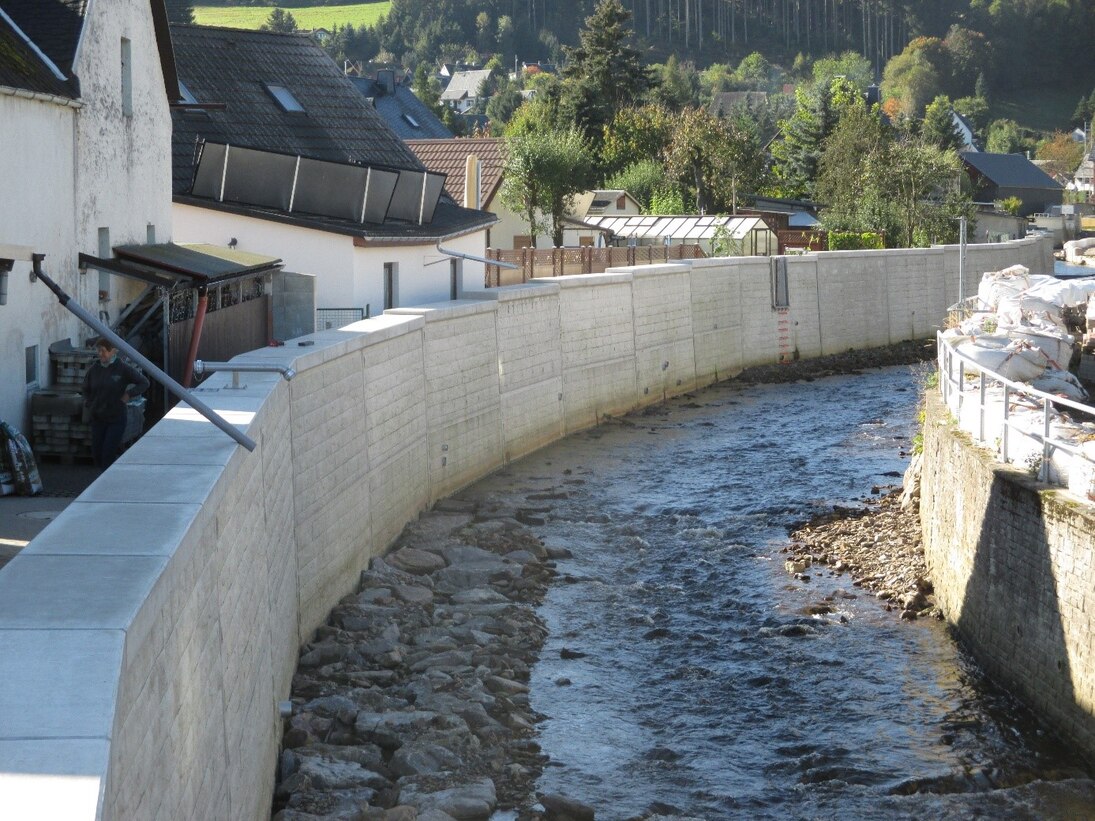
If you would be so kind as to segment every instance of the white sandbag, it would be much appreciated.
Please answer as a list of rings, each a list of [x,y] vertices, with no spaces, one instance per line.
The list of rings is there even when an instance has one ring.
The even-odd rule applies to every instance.
[[[1087,399],[1087,392],[1073,375],[1067,371],[1056,368],[1048,368],[1044,373],[1031,382],[1032,387],[1043,392],[1077,401],[1083,401]]]
[[[1034,349],[1019,341],[1012,341],[1002,347],[997,340],[980,337],[958,345],[956,349],[973,360],[972,368],[999,375],[1008,380],[1028,383],[1040,376],[1050,362],[1042,351]]]
[[[1062,279],[1050,278],[1046,282],[1032,283],[1025,296],[1033,297],[1063,307],[1085,305],[1091,295],[1095,293],[1095,276],[1089,277]]]
[[[1065,242],[1063,246],[1064,257],[1067,262],[1072,262],[1077,261],[1084,257],[1088,251],[1095,248],[1095,238],[1086,238]]]
[[[978,287],[978,297],[982,305],[992,309],[996,308],[1001,297],[1017,295],[1030,287],[1029,274],[1029,269],[1021,265],[1015,265],[1000,271],[984,273]]]
[[[1011,338],[1025,343],[1045,354],[1051,365],[1062,370],[1067,369],[1072,356],[1074,339],[1071,335],[1040,332],[1034,328],[1015,328],[1007,330],[1007,334]]]

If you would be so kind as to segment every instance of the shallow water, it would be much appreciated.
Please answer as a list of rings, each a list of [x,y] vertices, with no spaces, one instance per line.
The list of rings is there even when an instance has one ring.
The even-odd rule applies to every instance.
[[[717,386],[571,437],[478,484],[467,495],[505,499],[546,520],[535,529],[548,543],[572,549],[540,612],[552,631],[532,677],[532,705],[546,716],[538,731],[548,763],[538,788],[569,795],[596,807],[600,819],[624,818],[659,811],[713,818],[964,818],[982,814],[1013,818],[1095,817],[1095,790],[1075,757],[1007,696],[986,683],[940,622],[903,622],[846,578],[815,567],[808,582],[787,575],[780,550],[789,527],[835,505],[857,505],[875,486],[900,485],[915,416],[917,391],[913,369],[904,367],[783,385]],[[830,596],[835,612],[818,617],[806,611]],[[562,659],[563,648],[585,655]]]

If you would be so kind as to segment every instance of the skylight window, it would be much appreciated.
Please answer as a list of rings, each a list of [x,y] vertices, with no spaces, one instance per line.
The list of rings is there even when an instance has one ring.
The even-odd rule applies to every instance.
[[[402,116],[412,127],[417,128],[421,128],[420,124],[412,115],[408,113],[404,113]]]
[[[178,86],[181,99],[184,103],[194,105],[198,104],[198,101],[191,92],[181,80],[178,81]]]
[[[266,89],[282,109],[284,111],[293,113],[304,112],[304,108],[301,104],[286,87],[280,85],[270,84],[265,84]]]

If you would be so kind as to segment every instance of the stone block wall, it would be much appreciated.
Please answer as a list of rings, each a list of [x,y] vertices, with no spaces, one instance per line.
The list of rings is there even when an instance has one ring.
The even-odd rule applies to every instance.
[[[477,294],[473,299],[397,311],[239,358],[295,368],[291,383],[276,373],[242,373],[243,389],[233,390],[229,373],[213,374],[198,395],[256,442],[249,453],[189,408],[179,404],[0,573],[0,784],[5,818],[266,818],[268,813],[281,727],[276,702],[287,697],[299,647],[357,581],[358,574],[426,506],[522,454],[603,419],[735,374],[748,365],[777,362],[792,349],[802,357],[899,341],[932,326],[893,320],[893,313],[942,318],[951,252],[928,251],[803,257],[788,261],[789,307],[772,309],[769,259],[718,259],[561,278]],[[1046,251],[1037,240],[1008,245],[1010,258],[1036,269]]]
[[[921,509],[926,557],[939,606],[988,673],[1034,707],[1058,732],[1074,741],[1091,761],[1095,761],[1095,659],[1089,638],[1095,633],[1095,587],[1091,582],[1095,549],[1095,515],[1090,504],[1071,497],[1067,491],[1038,484],[1025,471],[995,463],[990,454],[957,429],[940,399],[933,392],[927,397]]]

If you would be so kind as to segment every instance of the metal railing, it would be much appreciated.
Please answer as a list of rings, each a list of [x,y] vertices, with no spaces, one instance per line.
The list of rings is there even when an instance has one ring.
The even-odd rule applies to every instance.
[[[963,407],[970,401],[977,401],[976,431],[969,431],[983,444],[986,440],[986,413],[1000,412],[1001,435],[998,450],[1002,463],[1010,463],[1010,440],[1013,433],[1027,437],[1041,444],[1042,453],[1038,471],[1038,481],[1048,481],[1050,460],[1055,450],[1059,450],[1095,464],[1076,444],[1051,435],[1054,408],[1066,408],[1087,416],[1095,415],[1095,407],[1041,391],[1027,384],[1013,381],[986,369],[947,341],[940,330],[937,334],[937,347],[939,387],[944,402],[961,424]],[[1012,403],[1020,398],[1030,401],[1035,409],[1040,407],[1042,418],[1041,432],[1026,430],[1011,418]],[[990,385],[1000,385],[1003,390],[1002,410],[986,399]],[[975,388],[967,387],[967,374],[972,375],[975,371],[978,375]]]

